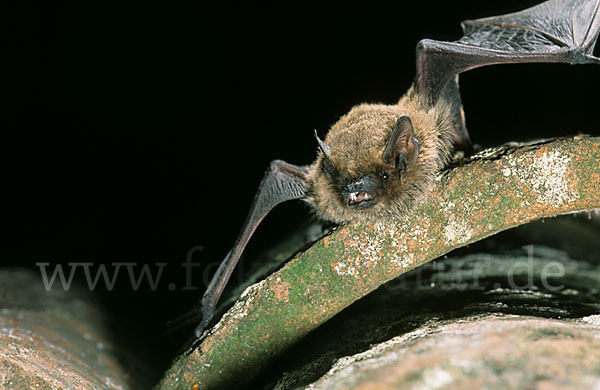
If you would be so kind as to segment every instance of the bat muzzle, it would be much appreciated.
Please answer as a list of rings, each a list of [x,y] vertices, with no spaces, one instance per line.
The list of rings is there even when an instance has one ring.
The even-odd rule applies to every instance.
[[[367,175],[359,180],[348,184],[345,186],[345,190],[347,199],[347,203],[349,207],[355,210],[363,210],[374,206],[377,202],[377,198],[373,195],[376,191],[379,185],[379,183],[377,179],[371,175]]]

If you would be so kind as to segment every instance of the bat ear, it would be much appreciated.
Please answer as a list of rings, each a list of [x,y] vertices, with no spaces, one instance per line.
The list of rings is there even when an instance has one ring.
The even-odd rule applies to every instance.
[[[331,147],[322,141],[318,136],[316,129],[314,131],[314,135],[318,143],[319,147],[324,155],[323,164],[323,168],[328,178],[331,179],[336,175],[337,169],[333,161],[330,156],[331,151]]]
[[[382,156],[383,161],[385,164],[392,165],[398,168],[405,169],[408,162],[413,162],[418,158],[419,152],[419,143],[415,137],[411,120],[408,116],[402,116],[397,119],[396,125],[388,141]]]

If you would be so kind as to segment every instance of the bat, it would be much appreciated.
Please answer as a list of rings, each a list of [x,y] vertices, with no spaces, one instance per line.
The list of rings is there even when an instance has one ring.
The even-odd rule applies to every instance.
[[[261,221],[276,205],[289,200],[302,199],[314,209],[319,217],[338,223],[349,221],[369,222],[395,220],[408,214],[432,189],[437,173],[447,165],[453,153],[457,151],[472,152],[473,148],[466,126],[459,89],[458,74],[472,69],[495,64],[541,62],[580,64],[600,64],[600,59],[592,55],[600,29],[600,0],[549,0],[520,12],[461,22],[464,36],[453,42],[425,39],[418,42],[416,49],[416,74],[413,84],[395,105],[363,104],[354,107],[331,128],[323,141],[315,134],[318,147],[316,159],[311,165],[298,166],[279,160],[272,161],[257,191],[239,236],[213,276],[202,298],[200,312],[202,317],[193,334],[199,340],[214,314],[215,307],[247,243]]]

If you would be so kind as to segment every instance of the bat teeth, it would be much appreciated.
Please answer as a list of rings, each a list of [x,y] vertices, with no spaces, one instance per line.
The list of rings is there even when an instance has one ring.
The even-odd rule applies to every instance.
[[[370,194],[366,192],[352,192],[351,194],[350,192],[348,199],[348,203],[352,205],[367,201],[373,200],[373,196]]]

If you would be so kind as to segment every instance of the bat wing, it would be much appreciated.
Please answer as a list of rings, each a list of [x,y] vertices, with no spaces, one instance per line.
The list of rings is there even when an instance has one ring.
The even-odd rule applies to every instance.
[[[430,104],[434,105],[448,82],[457,74],[475,68],[489,65],[506,63],[547,62],[578,64],[591,63],[600,64],[600,59],[592,55],[600,29],[600,0],[550,0],[528,9],[518,12],[505,15],[465,21],[461,24],[465,36],[454,42],[445,42],[426,39],[419,42],[417,46],[417,72],[415,84],[417,92],[427,97]]]
[[[202,298],[201,308],[202,320],[195,330],[195,338],[200,338],[204,329],[209,323],[213,316],[216,305],[245,247],[255,230],[262,220],[276,205],[289,200],[305,198],[307,191],[306,180],[307,168],[290,164],[280,160],[273,160],[264,177],[255,196],[246,221],[233,247],[226,256],[213,276]]]

